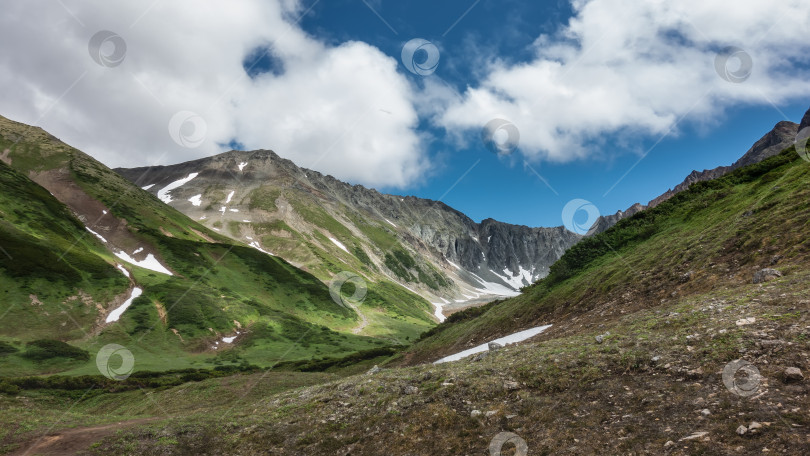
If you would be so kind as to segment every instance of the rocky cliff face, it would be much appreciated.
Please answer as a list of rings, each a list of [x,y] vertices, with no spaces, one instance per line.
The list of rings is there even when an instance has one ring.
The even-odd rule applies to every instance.
[[[504,223],[489,219],[476,223],[465,215],[440,202],[418,198],[383,194],[359,185],[352,186],[327,175],[301,168],[271,151],[261,150],[250,152],[232,151],[212,157],[175,165],[115,170],[120,174],[192,218],[222,233],[282,257],[327,281],[339,269],[352,269],[372,279],[389,279],[416,290],[433,300],[456,301],[515,294],[519,288],[547,275],[549,267],[581,237],[562,228],[532,228]]]

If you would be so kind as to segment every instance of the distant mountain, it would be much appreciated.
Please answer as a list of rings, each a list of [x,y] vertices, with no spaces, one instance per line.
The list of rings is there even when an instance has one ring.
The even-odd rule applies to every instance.
[[[479,223],[443,203],[419,198],[382,194],[375,190],[342,182],[330,176],[302,168],[268,150],[234,151],[175,165],[114,170],[200,223],[224,235],[274,253],[327,282],[341,267],[373,280],[389,279],[425,297],[439,307],[438,316],[473,304],[516,294],[518,290],[546,276],[551,265],[583,237],[562,228],[529,228],[486,219]],[[602,233],[619,221],[647,208],[656,206],[695,183],[719,177],[739,168],[777,154],[795,140],[798,124],[781,121],[731,166],[691,173],[684,181],[644,206],[637,203],[626,210],[600,217],[588,234]]]
[[[271,151],[260,150],[249,152],[234,151],[177,165],[115,170],[123,176],[209,228],[278,255],[324,280],[329,280],[337,268],[349,269],[374,280],[387,278],[419,293],[448,310],[465,302],[516,294],[519,289],[545,276],[550,266],[581,237],[562,228],[532,228],[508,224],[489,219],[478,223],[441,202],[417,198],[383,194],[359,185],[352,186],[327,175],[301,168]]]

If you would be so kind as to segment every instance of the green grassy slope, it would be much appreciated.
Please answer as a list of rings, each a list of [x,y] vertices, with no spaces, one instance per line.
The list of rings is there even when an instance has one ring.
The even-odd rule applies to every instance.
[[[712,181],[698,183],[664,203],[620,222],[605,232],[582,241],[573,247],[551,268],[549,276],[530,287],[520,296],[455,315],[410,349],[406,357],[411,362],[430,360],[467,347],[470,343],[483,341],[533,326],[567,320],[597,308],[607,314],[658,305],[680,295],[751,282],[754,272],[771,264],[777,257],[783,273],[789,274],[806,262],[810,247],[810,239],[806,235],[810,221],[810,164],[800,159],[792,147],[779,155]]]
[[[381,327],[372,337],[355,335],[352,330],[361,322],[360,315],[332,300],[326,283],[283,260],[238,243],[194,221],[129,182],[90,157],[38,129],[0,118],[0,149],[11,164],[0,163],[0,281],[4,296],[0,308],[0,341],[13,348],[11,354],[0,357],[0,375],[29,375],[42,373],[99,374],[93,360],[54,355],[40,360],[25,356],[32,342],[39,339],[60,340],[93,354],[105,344],[116,343],[127,347],[135,356],[137,370],[163,370],[252,364],[267,367],[283,362],[337,357],[407,342],[431,326],[428,303],[405,292],[393,291],[384,283],[371,285],[366,306],[386,309]],[[83,192],[123,223],[128,234],[117,244],[128,253],[146,244],[175,275],[169,276],[123,262],[84,228],[84,222],[46,189],[31,180],[47,175],[66,180],[70,195]],[[133,285],[144,290],[118,322],[104,324],[104,316],[127,297]],[[131,282],[114,266],[122,265],[132,273]],[[239,335],[232,345],[222,342],[222,337]]]

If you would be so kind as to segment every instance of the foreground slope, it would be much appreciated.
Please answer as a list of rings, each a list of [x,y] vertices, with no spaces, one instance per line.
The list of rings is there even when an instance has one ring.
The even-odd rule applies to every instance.
[[[308,360],[314,357],[339,356],[403,343],[433,325],[429,302],[391,285],[371,283],[364,305],[385,309],[372,337],[354,334],[365,316],[333,299],[326,283],[280,259],[219,234],[195,222],[81,152],[39,129],[0,118],[0,185],[4,191],[0,201],[0,278],[6,298],[0,304],[0,342],[9,347],[0,357],[0,373],[18,375],[46,372],[99,373],[89,356],[108,343],[122,344],[134,353],[138,370],[159,370],[220,365],[270,366],[281,361]]]
[[[807,271],[810,242],[805,235],[810,221],[810,165],[790,149],[759,164],[745,167],[714,181],[696,184],[651,210],[645,210],[569,250],[552,268],[550,275],[521,296],[493,305],[456,314],[399,358],[398,363],[427,361],[482,341],[538,324],[553,323],[552,328],[527,344],[500,349],[476,360],[388,369],[292,391],[266,395],[272,372],[212,380],[152,393],[161,406],[140,394],[104,392],[92,400],[56,401],[36,388],[24,392],[33,400],[5,399],[3,405],[14,410],[34,410],[58,403],[54,410],[78,410],[68,422],[85,426],[100,409],[111,413],[106,419],[155,417],[153,423],[130,422],[130,427],[93,445],[96,454],[391,454],[484,454],[504,431],[525,442],[529,454],[807,454],[810,450],[809,388],[805,376],[810,368],[810,275]],[[10,446],[23,447],[40,434],[19,431],[4,438]],[[761,374],[744,378],[734,361],[744,358]],[[224,399],[199,404],[212,391],[220,391]],[[758,276],[764,282],[752,283],[762,268],[779,270]],[[26,418],[22,424],[37,429],[33,419]]]

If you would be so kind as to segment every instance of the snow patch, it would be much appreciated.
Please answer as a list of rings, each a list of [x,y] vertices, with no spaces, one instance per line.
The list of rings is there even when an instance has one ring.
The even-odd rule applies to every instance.
[[[158,198],[165,203],[171,203],[172,199],[169,193],[173,190],[182,186],[189,182],[193,179],[198,176],[198,173],[190,173],[187,177],[171,183],[157,192]]]
[[[238,166],[239,171],[242,172],[244,168],[248,163],[246,162],[240,162]]]
[[[519,289],[528,284],[533,283],[534,269],[533,267],[531,271],[525,269],[521,266],[519,266],[519,272],[514,275],[506,268],[503,271],[504,275],[493,272],[505,281],[510,286],[515,289]]]
[[[154,186],[156,184],[150,184],[148,185],[140,188],[142,188],[142,190],[148,190]]]
[[[107,213],[107,211],[106,210],[102,210],[103,214],[106,215]]]
[[[454,263],[446,259],[447,262],[451,265],[457,269],[461,270],[462,268]]]
[[[473,273],[469,273],[481,284],[482,288],[476,288],[476,291],[482,292],[484,294],[492,294],[502,296],[516,296],[520,294],[520,292],[516,291],[501,284],[486,281],[479,276]]]
[[[128,278],[130,277],[130,273],[124,267],[119,264],[117,264],[116,267],[121,270],[124,275]]]
[[[94,235],[103,242],[106,243],[108,242],[105,238],[96,232],[87,227],[85,227],[87,231],[88,231]]]
[[[337,246],[341,249],[345,251],[347,253],[349,253],[348,249],[339,241],[333,238],[329,237],[330,241],[331,241]]]
[[[445,321],[446,319],[442,312],[443,310],[443,304],[441,303],[433,303],[431,304],[435,306],[434,316],[438,319],[440,323]]]
[[[229,211],[231,212],[238,213],[239,211],[239,209],[230,208]]]
[[[243,219],[242,222],[245,223],[251,223],[251,221],[249,220]]]
[[[200,217],[199,220],[204,220],[208,217],[205,215],[204,215]]]
[[[142,295],[142,288],[134,287],[129,298],[120,306],[114,310],[108,315],[106,319],[106,323],[110,323],[118,320],[126,309],[132,304],[133,300]]]
[[[254,241],[249,244],[248,245],[266,254],[273,256],[275,256],[273,253],[266,251],[262,249],[259,243]]]
[[[139,247],[139,248],[134,251],[133,250],[133,255],[136,254],[137,254],[143,251],[144,250],[143,247]]]
[[[387,219],[384,219],[385,221],[391,225],[396,228],[398,226],[394,224],[394,223]]]
[[[546,325],[528,329],[500,338],[488,342],[467,350],[442,358],[433,363],[436,364],[459,360],[474,354],[484,352],[488,350],[488,344],[491,342],[497,343],[503,345],[508,345],[523,341],[543,332],[552,325]]]
[[[236,336],[228,337],[224,337],[222,338],[222,342],[229,344],[233,343],[233,342],[237,337],[240,333],[239,332],[235,333],[237,334]]]
[[[235,190],[229,193],[226,199],[225,204],[229,204],[231,201],[235,193]]]
[[[202,203],[201,198],[202,195],[200,194],[196,195],[195,195],[188,199],[188,201],[192,203],[193,206],[195,206],[199,207],[201,204]]]
[[[170,271],[163,266],[150,252],[145,259],[141,261],[136,260],[132,257],[123,251],[114,252],[115,256],[131,264],[157,272],[169,275],[173,275]],[[133,255],[142,250],[142,248],[132,253]]]
[[[223,216],[227,209],[226,206],[222,206],[220,209],[220,211],[222,214]]]

